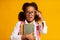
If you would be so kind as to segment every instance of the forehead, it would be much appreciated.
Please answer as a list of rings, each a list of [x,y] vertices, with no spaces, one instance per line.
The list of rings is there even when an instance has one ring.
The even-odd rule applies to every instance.
[[[26,6],[26,11],[34,11],[36,9],[32,6],[28,6],[27,8]]]

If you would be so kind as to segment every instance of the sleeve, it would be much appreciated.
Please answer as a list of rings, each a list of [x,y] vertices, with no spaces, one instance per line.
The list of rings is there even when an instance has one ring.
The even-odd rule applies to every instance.
[[[20,28],[19,27],[21,22],[18,22],[15,27],[13,33],[12,31],[12,35],[10,37],[11,40],[21,40],[21,36],[23,35],[18,35],[18,33]]]
[[[40,32],[44,34],[48,33],[47,32],[47,28],[48,29],[45,21],[42,21],[41,24]],[[43,29],[42,27],[43,25]]]

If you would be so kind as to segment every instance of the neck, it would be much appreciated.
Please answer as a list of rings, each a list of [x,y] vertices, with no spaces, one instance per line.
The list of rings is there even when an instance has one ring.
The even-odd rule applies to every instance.
[[[27,20],[28,23],[32,23],[32,21],[29,21]]]

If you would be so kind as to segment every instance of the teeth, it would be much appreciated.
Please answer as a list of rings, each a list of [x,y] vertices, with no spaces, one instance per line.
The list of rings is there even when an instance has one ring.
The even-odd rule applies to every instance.
[[[33,17],[28,17],[31,18]]]

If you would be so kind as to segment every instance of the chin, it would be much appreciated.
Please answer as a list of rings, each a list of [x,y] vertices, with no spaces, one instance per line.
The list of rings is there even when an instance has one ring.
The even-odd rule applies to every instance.
[[[31,22],[32,21],[34,20],[27,20]]]

